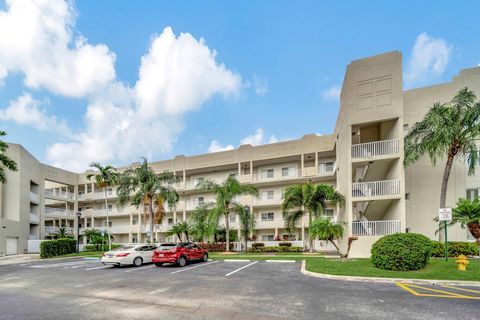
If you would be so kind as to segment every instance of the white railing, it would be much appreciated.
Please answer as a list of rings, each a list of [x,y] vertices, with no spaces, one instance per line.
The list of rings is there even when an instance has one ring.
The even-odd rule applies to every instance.
[[[45,217],[50,218],[74,218],[75,216],[73,210],[69,210],[57,208],[50,208],[46,207],[45,210]]]
[[[324,163],[320,163],[318,169],[318,175],[321,176],[325,176],[332,175],[335,171],[336,167],[336,163],[328,162]]]
[[[302,176],[302,171],[296,168],[292,167],[289,170],[288,174],[284,175],[282,171],[278,171],[274,170],[272,175],[269,176],[267,173],[256,173],[252,174],[252,181],[255,182],[262,182],[280,180],[285,180],[298,178]]]
[[[64,228],[66,233],[74,234],[73,233],[73,228],[71,227],[65,227],[49,226],[45,226],[45,232],[48,236],[48,234],[57,233],[59,232],[60,228]]]
[[[106,209],[93,209],[92,217],[102,217],[107,215],[107,212],[109,216],[116,216],[129,215],[130,213],[130,211],[129,210],[125,210],[114,208],[113,208],[105,210]]]
[[[60,198],[67,199],[74,199],[74,195],[73,193],[62,190],[54,189],[45,189],[45,196],[48,197]]]
[[[30,194],[30,200],[34,202],[39,203],[39,195],[31,191]]]
[[[385,220],[381,221],[358,221],[352,222],[352,234],[356,236],[382,236],[397,233],[401,231],[401,225],[400,220]]]
[[[263,198],[259,197],[261,198],[255,198],[253,202],[255,206],[256,205],[279,205],[282,203],[282,199],[281,197],[267,198]]]
[[[113,226],[108,228],[109,233],[112,234],[125,233],[129,233],[131,230],[131,226],[129,225],[126,225],[122,226]],[[96,227],[95,229],[100,230],[98,231],[102,232],[102,230],[105,235],[107,231],[107,228],[105,227]]]
[[[79,194],[77,195],[78,200],[91,200],[89,199],[96,200],[101,200],[105,198],[105,192],[103,191],[98,191],[94,192],[90,192]],[[116,193],[114,190],[108,191],[107,189],[107,197],[108,199],[117,197]]]
[[[392,139],[390,140],[385,140],[366,143],[352,145],[352,158],[368,158],[377,156],[397,154],[400,150],[400,143],[399,139]]]
[[[377,196],[400,195],[400,180],[396,180],[389,180],[368,182],[356,183],[352,183],[352,197],[372,197]]]
[[[39,222],[39,215],[35,213],[30,213],[30,222],[40,223]]]

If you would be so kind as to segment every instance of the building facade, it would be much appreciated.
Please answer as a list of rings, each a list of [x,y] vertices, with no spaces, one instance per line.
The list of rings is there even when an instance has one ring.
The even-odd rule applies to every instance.
[[[175,185],[181,199],[176,207],[168,212],[161,224],[155,225],[155,240],[160,241],[173,241],[165,234],[172,224],[182,221],[188,221],[194,209],[201,203],[213,201],[213,195],[196,189],[197,183],[208,178],[220,182],[232,174],[241,182],[256,185],[260,192],[260,198],[242,197],[237,201],[249,206],[256,219],[255,241],[272,241],[277,238],[308,243],[308,219],[302,220],[293,235],[286,231],[281,207],[283,191],[288,185],[306,183],[322,183],[334,186],[347,199],[344,207],[328,206],[326,214],[345,225],[345,237],[339,241],[340,247],[345,250],[349,236],[359,237],[352,245],[351,257],[369,257],[371,245],[382,236],[398,232],[419,232],[435,240],[437,225],[433,220],[438,214],[440,187],[443,170],[442,161],[435,167],[425,158],[408,167],[403,166],[403,137],[416,122],[420,121],[434,102],[448,102],[462,87],[468,87],[480,96],[480,67],[462,70],[451,82],[413,90],[403,90],[402,69],[402,56],[400,52],[391,52],[354,61],[347,66],[340,97],[340,107],[334,134],[320,136],[313,134],[304,135],[301,139],[257,146],[243,145],[235,150],[191,156],[177,156],[173,159],[150,163],[151,167],[160,172],[167,170],[175,173],[179,182]],[[11,144],[8,154],[19,163],[19,172],[8,172],[8,181],[0,193],[0,255],[26,252],[28,239],[43,239],[63,228],[76,235],[77,223],[76,212],[82,213],[79,224],[80,233],[88,228],[105,229],[107,211],[110,222],[109,229],[116,243],[145,242],[148,238],[148,221],[144,221],[143,208],[118,207],[115,187],[107,189],[108,205],[105,209],[103,191],[85,177],[89,172],[77,174],[39,163],[20,145]],[[458,198],[479,196],[480,180],[477,175],[468,176],[464,163],[459,159],[453,167],[448,188],[447,205],[453,207]],[[467,230],[457,226],[449,229],[449,239],[461,241],[470,240],[471,236]],[[230,227],[238,232],[238,217],[231,215]]]

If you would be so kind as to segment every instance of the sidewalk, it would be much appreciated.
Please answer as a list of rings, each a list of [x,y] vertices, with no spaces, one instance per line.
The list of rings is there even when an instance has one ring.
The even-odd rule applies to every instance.
[[[18,255],[6,256],[0,257],[0,266],[5,265],[9,265],[22,263],[26,263],[40,260],[40,255],[38,254],[22,254]]]

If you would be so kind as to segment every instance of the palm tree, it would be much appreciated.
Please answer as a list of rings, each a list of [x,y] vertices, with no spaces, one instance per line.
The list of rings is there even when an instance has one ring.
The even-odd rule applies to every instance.
[[[479,160],[479,151],[477,144],[480,137],[480,102],[475,102],[476,96],[473,91],[464,88],[459,91],[450,103],[434,103],[429,110],[422,121],[415,124],[412,129],[405,137],[405,155],[404,164],[409,165],[415,162],[423,156],[427,154],[434,166],[438,160],[447,157],[443,175],[440,193],[440,208],[445,208],[446,204],[446,199],[447,187],[452,165],[457,156],[461,156],[465,159],[468,166],[468,174],[474,174],[476,166]]]
[[[109,165],[105,166],[101,166],[99,162],[93,162],[89,164],[89,166],[99,171],[97,173],[87,174],[87,179],[90,180],[94,177],[96,186],[104,191],[105,210],[107,222],[106,223],[106,227],[108,243],[109,250],[111,250],[111,245],[109,227],[109,215],[108,208],[107,187],[114,185],[118,183],[119,175],[115,168]]]
[[[253,212],[244,206],[242,205],[238,205],[236,206],[235,206],[234,210],[238,213],[241,233],[245,241],[245,236],[248,240],[248,234],[249,236],[254,229],[255,229],[256,221],[254,217]]]
[[[180,222],[176,224],[172,225],[172,227],[167,231],[167,235],[170,236],[175,235],[178,237],[179,241],[183,241],[183,235],[185,235],[186,241],[189,242],[190,240],[190,234],[193,233],[193,229],[191,225],[187,222],[186,221],[184,222]]]
[[[144,158],[142,164],[138,165],[133,168],[126,169],[119,177],[119,181],[117,190],[118,200],[122,206],[128,202],[138,208],[141,205],[143,205],[144,214],[149,216],[150,230],[150,242],[153,243],[154,237],[154,218],[157,223],[165,217],[164,203],[167,202],[169,207],[173,208],[180,198],[172,185],[176,180],[172,172],[167,171],[157,174],[148,164],[147,159]],[[154,201],[157,206],[155,212],[153,207]],[[147,206],[147,211],[144,210]]]
[[[480,200],[478,197],[473,200],[463,199],[459,199],[457,202],[457,207],[453,209],[452,216],[452,220],[447,224],[453,225],[459,222],[462,228],[466,226],[472,235],[476,240],[478,245],[480,246]],[[441,224],[440,229],[444,228]],[[438,217],[436,219],[438,222]]]
[[[203,203],[196,207],[191,216],[191,220],[193,224],[192,229],[193,227],[193,234],[194,238],[198,241],[204,241],[209,236],[207,219],[209,211],[209,203]]]
[[[318,238],[319,240],[323,240],[328,241],[333,244],[341,258],[347,258],[349,249],[348,248],[347,254],[342,254],[338,246],[334,241],[342,238],[344,233],[344,229],[342,225],[338,223],[333,223],[330,218],[326,217],[321,217],[321,218],[314,220],[309,227],[309,234],[311,238]]]
[[[330,202],[331,204],[343,206],[345,202],[344,196],[335,190],[332,186],[323,184],[304,184],[302,185],[293,185],[286,188],[282,205],[282,209],[284,213],[286,229],[290,232],[296,228],[298,221],[302,219],[304,215],[308,214],[309,226],[311,226],[314,219],[320,218],[325,212],[327,202]],[[309,251],[313,253],[313,239],[311,235],[309,237]]]
[[[235,200],[237,196],[249,195],[257,197],[259,193],[257,188],[254,186],[240,183],[235,177],[229,176],[226,180],[221,183],[211,180],[206,180],[197,184],[197,189],[215,193],[215,204],[209,211],[207,217],[209,232],[212,235],[217,227],[221,216],[223,216],[225,220],[226,239],[226,252],[230,252],[230,237],[229,218],[231,210],[239,205]]]
[[[54,233],[54,236],[58,239],[69,238],[73,237],[69,234],[68,234],[65,227],[59,227],[57,232]]]
[[[5,168],[12,171],[16,171],[18,170],[16,162],[12,160],[5,154],[7,150],[9,147],[7,143],[1,140],[0,141],[0,183],[6,183],[7,179],[6,178]],[[6,136],[8,134],[4,131],[0,131],[0,137]]]

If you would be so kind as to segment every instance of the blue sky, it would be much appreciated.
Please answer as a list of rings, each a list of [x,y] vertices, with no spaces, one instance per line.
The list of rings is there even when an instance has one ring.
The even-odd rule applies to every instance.
[[[92,160],[119,165],[135,161],[141,156],[147,156],[152,160],[166,159],[181,154],[189,155],[236,147],[241,143],[265,143],[300,137],[307,133],[328,134],[332,132],[338,110],[338,88],[341,84],[346,65],[352,60],[392,50],[403,51],[406,86],[411,88],[447,81],[462,68],[477,66],[480,62],[480,39],[476,14],[480,4],[472,1],[399,1],[395,4],[383,1],[352,1],[340,3],[328,1],[81,1],[65,3],[57,0],[38,5],[33,1],[8,0],[0,5],[5,15],[0,16],[0,127],[8,132],[8,141],[22,144],[39,160],[77,171],[85,169]]]

